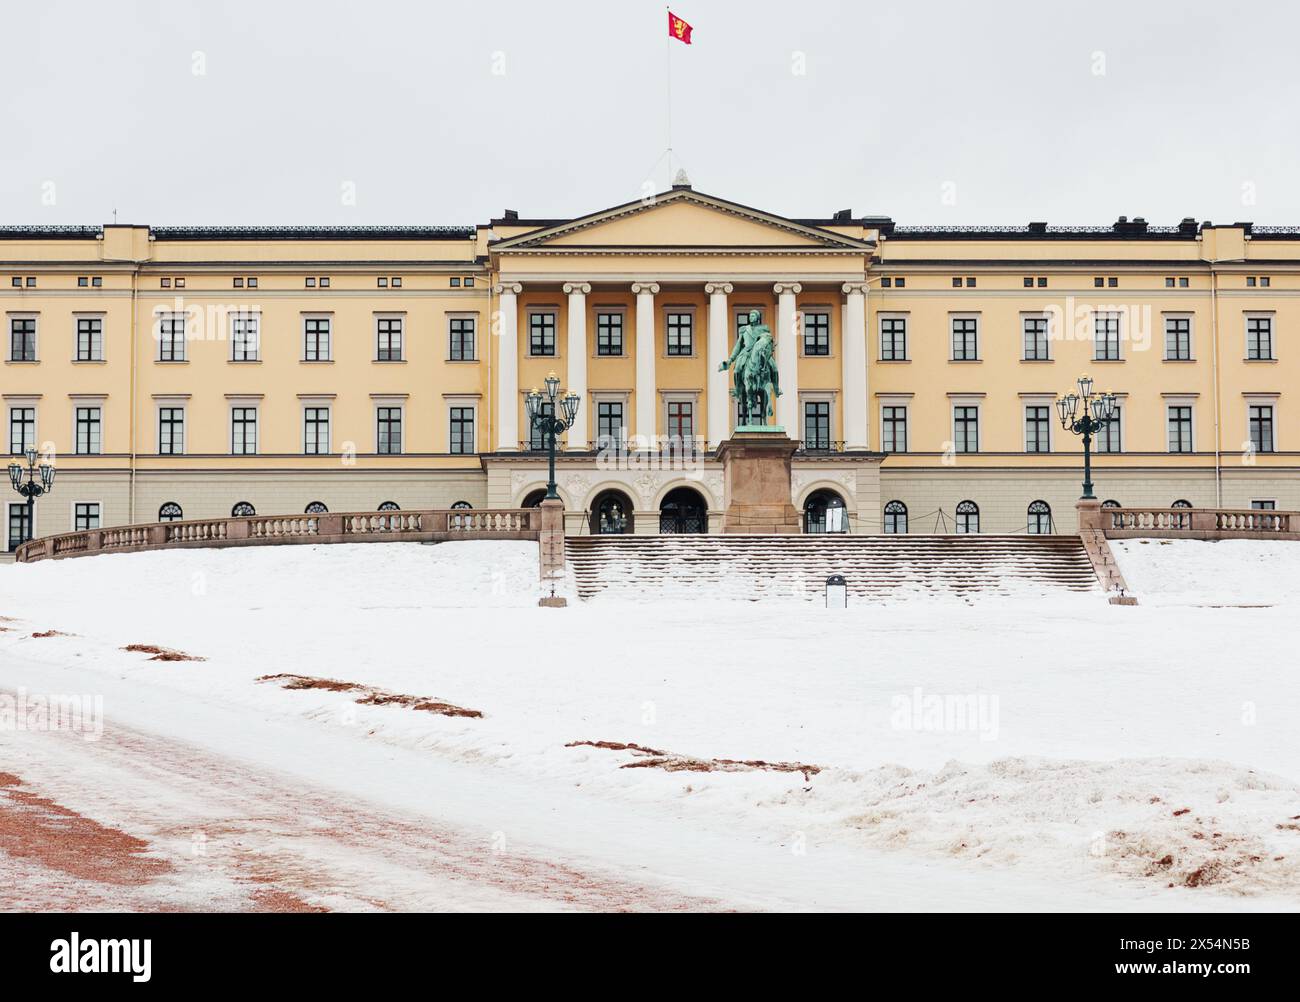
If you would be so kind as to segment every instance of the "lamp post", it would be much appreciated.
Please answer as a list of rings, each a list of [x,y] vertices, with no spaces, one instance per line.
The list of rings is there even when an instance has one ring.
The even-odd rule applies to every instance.
[[[545,392],[534,388],[526,397],[526,414],[530,427],[538,429],[546,438],[549,463],[549,470],[546,500],[558,500],[555,472],[556,450],[556,440],[558,435],[574,425],[580,401],[578,396],[571,392],[560,398],[559,379],[553,371],[544,380]],[[550,404],[548,411],[543,404]]]
[[[25,472],[21,463],[11,463],[8,468],[12,488],[26,499],[27,513],[27,538],[16,542],[21,543],[31,540],[34,528],[34,499],[52,490],[56,470],[51,464],[43,463],[37,466],[37,451],[30,447],[26,452],[27,468]],[[26,471],[26,480],[22,478]]]
[[[1084,454],[1084,475],[1082,500],[1095,500],[1091,475],[1091,442],[1096,433],[1115,420],[1115,397],[1113,393],[1094,392],[1092,378],[1084,374],[1077,381],[1079,393],[1072,392],[1055,401],[1062,427],[1082,437]]]

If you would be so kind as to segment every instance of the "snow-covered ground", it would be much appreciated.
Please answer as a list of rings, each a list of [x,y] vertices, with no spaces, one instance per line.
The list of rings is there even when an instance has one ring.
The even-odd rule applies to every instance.
[[[477,542],[149,552],[0,567],[0,695],[102,695],[102,736],[5,726],[0,698],[0,875],[0,907],[55,907],[1141,909],[1295,908],[1300,902],[1300,704],[1292,652],[1300,635],[1300,545],[1129,541],[1116,548],[1139,607],[1111,607],[1099,593],[966,601],[928,598],[834,612],[798,603],[606,603],[537,609],[536,544]],[[122,865],[121,838],[142,839],[126,857],[161,862],[129,883],[106,881],[31,842],[51,816],[77,818],[90,847]],[[163,662],[121,647],[150,644],[207,659]],[[350,691],[312,688],[278,673],[355,684]],[[481,716],[443,715],[404,696],[481,712]]]

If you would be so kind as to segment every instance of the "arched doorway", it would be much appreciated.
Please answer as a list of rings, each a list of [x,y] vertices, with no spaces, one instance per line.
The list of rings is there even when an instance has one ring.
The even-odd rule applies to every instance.
[[[980,515],[978,505],[969,499],[958,503],[956,510],[956,533],[961,534],[979,534],[979,524]]]
[[[1049,534],[1053,532],[1051,508],[1049,504],[1042,500],[1036,500],[1029,505],[1027,511],[1027,533],[1032,534]]]
[[[837,533],[844,533],[848,531],[847,509],[844,500],[835,492],[828,490],[818,490],[811,494],[805,503],[804,516],[804,532],[808,534]]]
[[[633,530],[633,506],[627,495],[617,490],[607,490],[598,495],[593,501],[590,518],[590,530],[593,535],[620,534],[630,534]]]
[[[882,523],[883,531],[887,534],[907,534],[909,530],[908,523],[908,510],[906,504],[899,500],[893,500],[884,505]]]
[[[546,494],[546,489],[537,489],[528,493],[524,498],[521,504],[522,508],[537,508],[545,498]]]
[[[702,495],[695,489],[683,486],[669,491],[660,504],[660,519],[659,530],[660,534],[699,534],[708,532],[707,505]]]

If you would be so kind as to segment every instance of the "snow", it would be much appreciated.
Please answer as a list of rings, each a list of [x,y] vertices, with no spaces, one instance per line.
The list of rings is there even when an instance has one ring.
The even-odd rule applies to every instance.
[[[1300,595],[1300,548],[1287,543],[1124,542],[1115,548],[1139,607],[1111,607],[1100,594],[915,599],[838,611],[786,604],[610,602],[539,610],[536,544],[508,542],[307,546],[139,553],[0,567],[0,668],[0,692],[103,694],[107,722],[101,743],[0,729],[0,764],[47,797],[106,823],[149,828],[154,815],[201,815],[203,770],[180,774],[186,756],[249,772],[251,788],[316,790],[304,811],[329,814],[332,801],[452,833],[448,839],[645,884],[658,894],[740,908],[1175,909],[1295,908],[1300,901],[1300,693],[1291,670]],[[334,884],[295,888],[308,903],[365,908],[365,895],[347,890],[369,879],[385,907],[603,907],[489,881],[467,860],[463,880],[436,879],[410,864],[311,841]],[[363,704],[344,691],[288,690],[257,677],[279,672],[343,680],[483,711],[481,720]],[[634,743],[683,757],[804,763],[819,773],[619,768],[647,758],[632,751],[568,745],[581,741]],[[184,747],[152,793],[131,747]],[[119,649],[136,642],[202,655],[203,662],[155,662]],[[210,874],[194,885],[225,902],[231,889]],[[69,636],[31,637],[52,628]]]

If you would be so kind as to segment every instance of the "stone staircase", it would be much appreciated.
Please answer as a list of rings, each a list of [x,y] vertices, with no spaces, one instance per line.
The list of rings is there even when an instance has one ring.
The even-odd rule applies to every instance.
[[[1031,594],[1102,591],[1081,537],[1070,535],[1019,536],[910,534],[906,535],[695,535],[567,537],[566,556],[581,600],[609,599],[822,601],[826,577],[835,573],[845,576],[850,600],[881,602],[930,595],[970,597],[976,594]]]

